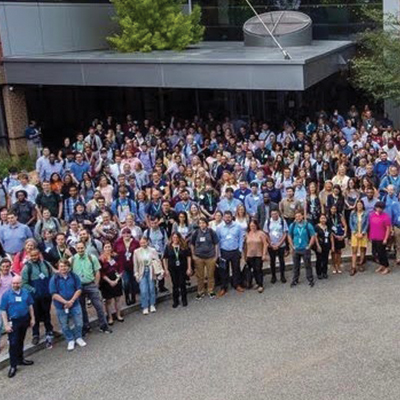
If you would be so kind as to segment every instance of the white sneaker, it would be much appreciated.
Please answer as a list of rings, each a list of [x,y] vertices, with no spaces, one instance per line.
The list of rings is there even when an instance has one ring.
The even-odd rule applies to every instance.
[[[76,338],[76,342],[80,347],[84,347],[88,344],[81,338],[78,338],[77,340]]]
[[[150,309],[146,308],[144,309],[143,310],[143,315],[148,315],[149,314],[149,310]]]
[[[75,347],[75,342],[73,341],[69,341],[68,343],[67,350],[69,351],[73,351]]]
[[[155,313],[156,311],[156,309],[154,305],[151,305],[150,307],[150,311],[151,313]]]

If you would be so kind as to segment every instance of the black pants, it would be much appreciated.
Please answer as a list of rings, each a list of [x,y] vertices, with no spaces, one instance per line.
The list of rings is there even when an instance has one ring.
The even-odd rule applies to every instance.
[[[276,277],[276,259],[278,256],[279,262],[280,274],[281,278],[285,276],[285,262],[284,258],[285,252],[285,247],[280,247],[279,249],[275,250],[271,248],[267,248],[270,256],[270,265],[272,277]]]
[[[226,290],[228,289],[230,274],[230,267],[232,270],[232,286],[235,288],[241,284],[241,277],[240,264],[241,254],[239,250],[227,251],[221,249],[221,258],[225,260],[225,268],[220,268],[219,270],[221,277],[221,287]]]
[[[250,271],[253,275],[255,279],[257,285],[263,287],[263,275],[262,268],[263,262],[261,257],[248,257],[247,260],[247,264]]]
[[[179,303],[179,298],[180,296],[183,302],[187,301],[186,277],[186,269],[182,267],[175,267],[173,268],[168,268],[171,278],[172,283],[173,299],[173,303]]]
[[[295,282],[298,283],[300,274],[301,259],[303,259],[304,264],[306,271],[306,277],[309,282],[313,282],[313,273],[311,265],[311,250],[294,250],[293,255],[293,281],[291,282]]]
[[[319,277],[320,276],[324,274],[327,274],[328,269],[329,255],[330,251],[330,247],[326,248],[327,247],[322,247],[322,253],[316,252],[316,273]]]
[[[14,319],[11,320],[12,324],[12,332],[8,334],[9,342],[9,347],[10,367],[16,367],[22,362],[23,358],[23,352],[25,336],[30,323],[30,317],[26,315],[26,317]]]
[[[386,249],[386,245],[383,244],[383,241],[380,241],[372,240],[372,253],[377,255],[378,260],[380,265],[387,267],[389,267],[388,257],[387,256]]]
[[[34,337],[40,335],[39,326],[40,322],[44,322],[45,327],[46,331],[46,335],[53,335],[53,327],[51,323],[51,315],[50,313],[52,300],[50,296],[45,296],[47,297],[42,297],[34,298],[34,304],[33,304],[35,319],[35,324],[32,329],[32,333]]]

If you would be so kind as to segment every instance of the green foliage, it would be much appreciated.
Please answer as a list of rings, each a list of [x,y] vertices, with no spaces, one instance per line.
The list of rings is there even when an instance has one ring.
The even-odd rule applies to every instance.
[[[193,44],[202,40],[204,32],[204,27],[200,25],[201,14],[201,10],[198,5],[194,6],[191,15],[184,15],[182,11],[182,0],[111,0],[114,5],[117,14],[116,19],[120,27],[119,33],[107,38],[111,45],[117,50],[121,52],[132,52],[136,51],[145,52],[149,52],[153,50],[182,50]]]
[[[25,155],[18,157],[14,157],[9,155],[9,153],[5,150],[0,150],[0,178],[2,179],[8,175],[8,169],[11,167],[16,167],[19,171],[23,171],[30,172],[35,169],[35,160],[29,157],[29,155]]]
[[[400,22],[396,16],[389,14],[383,14],[382,11],[374,10],[369,10],[367,17],[374,22],[377,27],[366,31],[360,35],[360,49],[359,53],[351,62],[352,81],[355,86],[373,97],[375,101],[391,100],[400,105]]]

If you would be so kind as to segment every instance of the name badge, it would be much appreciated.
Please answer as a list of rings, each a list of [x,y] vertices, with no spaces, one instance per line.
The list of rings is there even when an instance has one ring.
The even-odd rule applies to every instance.
[[[125,255],[125,256],[127,260],[130,259],[131,255],[131,253],[130,252],[126,252]]]
[[[199,197],[202,201],[205,197],[204,195],[200,195]]]
[[[211,212],[213,211],[213,207],[211,205],[209,208],[210,213]]]
[[[176,266],[179,267],[180,265],[180,261],[176,261]]]
[[[40,273],[39,276],[40,279],[45,279],[45,275],[42,273]]]
[[[295,204],[291,204],[290,207],[291,209],[295,209]]]
[[[336,233],[337,232],[337,228],[338,227],[334,226],[332,227],[332,231]]]
[[[242,199],[244,198],[244,195],[239,195],[239,198]]]
[[[51,248],[49,247],[45,249],[45,252],[48,253],[51,251]]]
[[[232,239],[232,235],[228,235],[227,234],[226,239],[230,240],[228,239]]]
[[[166,188],[164,186],[160,186],[160,190],[164,190]]]
[[[109,263],[111,266],[115,265],[116,263],[117,262],[113,259],[111,259]]]
[[[16,296],[15,299],[16,302],[22,302],[22,297],[20,296]]]
[[[205,242],[206,240],[206,238],[204,237],[200,237],[200,242]]]
[[[258,195],[257,197],[254,197],[255,202],[256,201],[260,200],[259,199]]]

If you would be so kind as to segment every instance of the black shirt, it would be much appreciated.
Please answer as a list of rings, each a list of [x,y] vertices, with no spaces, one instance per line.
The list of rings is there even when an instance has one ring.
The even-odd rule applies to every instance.
[[[186,270],[188,268],[187,259],[191,254],[190,250],[188,248],[184,249],[183,249],[179,247],[173,247],[172,245],[168,245],[165,250],[163,258],[167,259],[168,261],[168,269],[174,269],[178,268]]]

